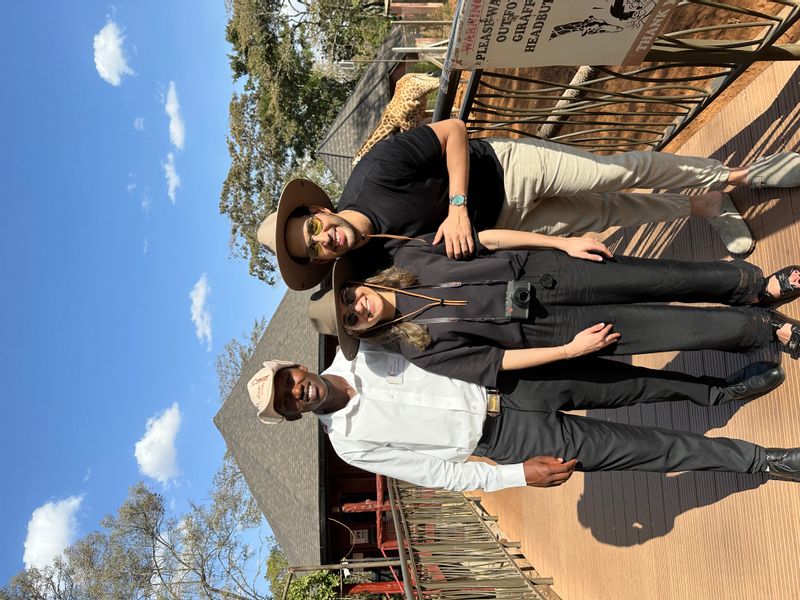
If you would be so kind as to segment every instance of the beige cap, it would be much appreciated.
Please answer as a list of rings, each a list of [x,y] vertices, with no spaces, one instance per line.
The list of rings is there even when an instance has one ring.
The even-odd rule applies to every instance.
[[[274,399],[274,377],[276,372],[283,368],[295,366],[298,363],[278,360],[272,360],[263,362],[263,368],[258,371],[249,381],[247,386],[251,400],[257,409],[259,419],[266,424],[274,424],[279,423],[285,420],[283,416],[276,412],[273,407]]]
[[[289,254],[285,240],[285,227],[290,216],[298,208],[304,206],[318,206],[334,210],[333,204],[327,194],[313,182],[303,179],[294,179],[287,183],[281,194],[276,211],[269,215],[260,225],[257,232],[258,241],[276,255],[281,276],[288,287],[294,290],[304,290],[312,288],[320,282],[332,268],[332,262],[318,262],[298,261]]]

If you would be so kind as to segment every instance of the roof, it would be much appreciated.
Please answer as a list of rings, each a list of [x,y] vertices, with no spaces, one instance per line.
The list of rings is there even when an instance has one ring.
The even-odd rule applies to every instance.
[[[395,26],[390,32],[376,54],[375,61],[370,64],[356,85],[350,97],[334,121],[317,149],[317,154],[331,171],[340,183],[345,184],[353,168],[352,159],[363,143],[376,127],[384,110],[391,98],[389,76],[403,57],[392,52],[392,48],[404,45],[403,27]],[[390,62],[378,62],[384,60]]]
[[[320,454],[325,448],[321,446],[319,424],[317,418],[305,417],[297,422],[266,426],[258,420],[246,388],[247,381],[261,368],[263,361],[270,359],[292,360],[316,370],[318,362],[319,337],[313,329],[307,316],[307,301],[312,291],[298,292],[289,291],[282,300],[250,359],[243,369],[241,377],[213,420],[222,434],[260,509],[265,516],[290,565],[321,564],[320,493]]]

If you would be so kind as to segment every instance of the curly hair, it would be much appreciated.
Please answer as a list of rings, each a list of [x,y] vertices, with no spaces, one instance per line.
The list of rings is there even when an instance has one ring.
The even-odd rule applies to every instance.
[[[427,327],[408,321],[400,321],[387,326],[378,325],[368,330],[359,332],[347,330],[352,336],[378,343],[383,343],[397,341],[408,345],[419,350],[423,350],[429,346],[432,340]],[[405,289],[418,284],[418,277],[409,270],[392,266],[365,280],[364,285],[382,286],[397,289]]]

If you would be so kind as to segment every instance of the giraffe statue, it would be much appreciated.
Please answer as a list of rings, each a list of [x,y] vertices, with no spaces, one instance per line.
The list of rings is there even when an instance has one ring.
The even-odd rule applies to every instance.
[[[383,113],[375,129],[353,158],[353,165],[357,164],[362,157],[378,142],[397,132],[406,131],[423,124],[425,117],[426,102],[428,94],[439,87],[439,78],[427,75],[413,73],[404,75],[397,81],[394,94]]]

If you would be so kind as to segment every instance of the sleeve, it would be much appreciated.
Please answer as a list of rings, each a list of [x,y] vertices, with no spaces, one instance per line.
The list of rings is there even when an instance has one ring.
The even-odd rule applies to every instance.
[[[390,477],[427,488],[441,488],[457,491],[479,490],[494,491],[510,487],[526,486],[522,463],[503,465],[493,465],[481,462],[452,462],[430,455],[389,446],[372,446],[368,447],[341,439],[331,439],[334,448],[342,460],[351,465],[369,472]]]

